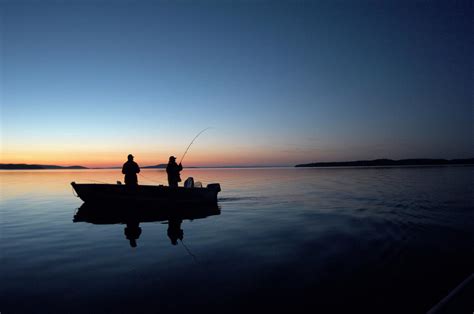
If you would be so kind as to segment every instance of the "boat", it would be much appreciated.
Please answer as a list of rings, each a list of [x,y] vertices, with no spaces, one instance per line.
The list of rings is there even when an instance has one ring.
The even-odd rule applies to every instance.
[[[135,204],[140,203],[174,205],[217,204],[217,195],[221,190],[220,185],[216,183],[209,184],[205,187],[171,187],[160,185],[140,185],[132,186],[124,185],[119,182],[116,184],[96,184],[71,182],[72,187],[79,198],[88,203],[130,203]]]

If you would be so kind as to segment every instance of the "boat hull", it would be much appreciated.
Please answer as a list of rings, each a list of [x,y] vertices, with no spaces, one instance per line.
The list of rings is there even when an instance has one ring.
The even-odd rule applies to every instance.
[[[119,204],[128,203],[167,204],[171,205],[174,204],[213,204],[217,203],[217,195],[220,190],[219,184],[210,184],[204,188],[192,188],[159,186],[141,185],[134,186],[107,184],[78,184],[72,181],[71,185],[79,198],[88,203],[115,203]]]

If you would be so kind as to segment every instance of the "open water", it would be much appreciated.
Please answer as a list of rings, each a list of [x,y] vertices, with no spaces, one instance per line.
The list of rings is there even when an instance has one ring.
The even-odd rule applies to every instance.
[[[183,237],[173,246],[166,221],[140,222],[141,233],[135,234],[136,247],[132,247],[125,224],[72,222],[82,201],[73,195],[70,182],[113,182],[123,180],[120,170],[64,170],[0,171],[1,195],[0,221],[1,267],[0,313],[226,313],[230,312],[299,313],[425,313],[474,271],[474,167],[395,167],[390,168],[340,168],[184,169],[181,177],[191,176],[204,183],[219,182],[222,188],[219,198],[220,214],[181,222]],[[166,183],[164,170],[143,170],[139,184]]]

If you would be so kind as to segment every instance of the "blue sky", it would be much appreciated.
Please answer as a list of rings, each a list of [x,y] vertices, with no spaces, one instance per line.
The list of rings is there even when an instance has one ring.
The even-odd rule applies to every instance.
[[[168,1],[154,2],[132,1],[12,1],[1,3],[2,162],[52,162],[61,164],[116,165],[131,151],[144,165],[165,162],[170,154],[180,155],[197,132],[208,126],[214,127],[201,136],[186,158],[190,165],[290,165],[303,162],[382,158],[461,158],[474,156],[472,97],[472,6],[469,2],[405,1]]]

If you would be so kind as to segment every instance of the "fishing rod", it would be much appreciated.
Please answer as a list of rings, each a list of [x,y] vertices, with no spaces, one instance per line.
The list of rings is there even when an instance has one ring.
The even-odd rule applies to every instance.
[[[199,132],[193,139],[186,149],[179,163],[180,165],[181,163],[189,149],[194,142],[199,136],[200,135],[207,130],[213,127],[208,127],[204,129]]]

